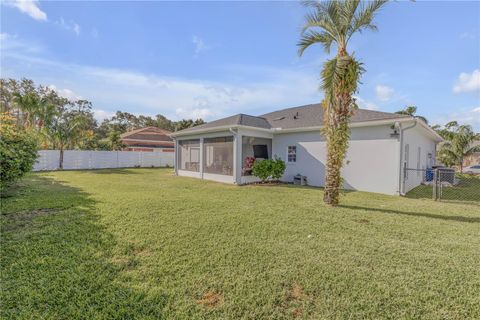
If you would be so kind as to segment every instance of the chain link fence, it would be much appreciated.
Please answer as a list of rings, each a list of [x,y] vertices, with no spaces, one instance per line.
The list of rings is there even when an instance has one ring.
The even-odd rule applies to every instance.
[[[455,172],[455,169],[447,168],[423,169],[418,169],[404,168],[403,190],[408,198],[428,198],[439,201],[445,201],[468,202],[480,204],[480,175]]]

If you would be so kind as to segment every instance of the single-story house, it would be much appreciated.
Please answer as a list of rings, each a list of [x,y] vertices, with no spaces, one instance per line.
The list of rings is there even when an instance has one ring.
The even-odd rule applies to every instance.
[[[463,165],[464,167],[474,165],[480,164],[480,152],[473,152],[473,153],[464,158]],[[473,141],[472,147],[480,146],[480,141],[475,141],[474,143]]]
[[[175,141],[175,171],[177,175],[199,178],[240,185],[257,181],[250,173],[249,167],[252,159],[262,159],[278,157],[286,162],[286,170],[281,180],[287,182],[292,182],[295,176],[299,174],[307,177],[308,184],[314,186],[323,186],[325,181],[326,143],[320,132],[323,121],[323,109],[320,103],[285,109],[257,116],[239,114],[176,132],[171,135]],[[404,168],[425,169],[435,165],[436,144],[443,139],[423,121],[411,116],[369,110],[357,109],[351,119],[351,137],[345,163],[342,172],[345,189],[350,189],[396,195],[403,194],[422,182],[424,175],[419,171],[404,170]]]
[[[124,145],[123,151],[165,152],[174,152],[174,141],[170,136],[171,132],[167,130],[161,129],[157,127],[146,127],[144,128],[136,129],[125,133],[121,135],[121,140]]]

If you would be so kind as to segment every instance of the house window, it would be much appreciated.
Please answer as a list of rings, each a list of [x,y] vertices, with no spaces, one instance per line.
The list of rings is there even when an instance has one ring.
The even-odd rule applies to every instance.
[[[296,162],[297,152],[296,146],[288,146],[287,149],[287,162],[290,163],[294,163]]]

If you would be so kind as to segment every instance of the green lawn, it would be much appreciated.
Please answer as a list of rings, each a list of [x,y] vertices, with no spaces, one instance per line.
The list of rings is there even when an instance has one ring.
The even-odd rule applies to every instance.
[[[436,202],[427,199],[410,199],[358,192],[349,192],[342,196],[342,206],[334,209],[322,205],[322,189],[287,186],[234,186],[174,176],[171,169],[128,169],[124,170],[73,171],[30,174],[2,203],[1,228],[1,266],[0,317],[4,319],[120,319],[288,319],[292,318],[325,319],[366,318],[479,319],[480,315],[480,208],[479,203],[459,204]]]

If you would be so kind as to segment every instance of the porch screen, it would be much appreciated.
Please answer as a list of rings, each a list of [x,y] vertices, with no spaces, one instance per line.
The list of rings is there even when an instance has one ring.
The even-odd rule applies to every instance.
[[[178,160],[177,165],[180,170],[184,170],[198,172],[200,171],[200,139],[194,140],[180,140],[178,143],[179,148],[178,153]]]
[[[233,137],[229,137],[207,138],[204,139],[204,172],[208,173],[226,175],[233,175]]]

